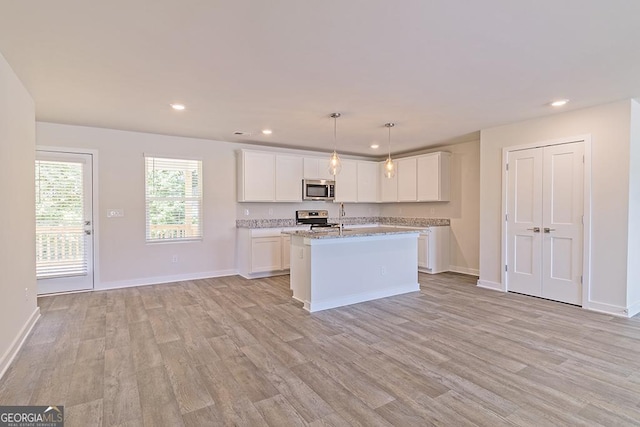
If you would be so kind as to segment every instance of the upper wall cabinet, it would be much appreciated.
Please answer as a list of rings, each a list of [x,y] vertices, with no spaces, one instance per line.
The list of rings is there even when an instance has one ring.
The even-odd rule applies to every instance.
[[[390,179],[383,177],[384,162],[379,165],[380,183],[380,202],[419,202],[450,201],[450,153],[444,152],[435,152],[428,154],[403,158],[396,160],[396,175]]]
[[[239,150],[237,160],[237,201],[242,202],[297,202],[302,200],[302,184],[303,164],[301,156],[273,154],[274,153],[245,150]]]
[[[357,202],[378,202],[378,193],[379,171],[377,162],[363,161],[357,161]]]
[[[357,202],[358,194],[358,181],[357,183],[358,175],[357,171],[358,169],[358,162],[354,160],[347,160],[343,159],[341,162],[342,166],[341,172],[335,176],[335,202]]]
[[[378,165],[379,189],[379,195],[380,193],[379,201],[384,203],[385,202],[398,202],[398,175],[397,170],[393,177],[387,179],[384,175],[385,169],[385,162],[380,162]],[[397,168],[397,159],[395,162]]]
[[[326,158],[306,157],[303,160],[304,164],[304,168],[303,177],[306,179],[317,179],[334,180],[334,176],[329,173],[329,157],[328,154]]]
[[[398,202],[413,202],[417,201],[417,160],[414,156],[410,158],[404,158],[397,160],[398,191]]]
[[[450,201],[450,153],[444,152],[436,152],[417,157],[417,201],[421,202],[434,201]]]
[[[346,160],[342,159],[342,171],[335,178],[336,184],[335,191],[336,193],[335,202],[353,202],[374,203],[378,201],[378,166],[377,162],[365,161]]]
[[[259,201],[257,202],[275,201],[275,154],[271,153],[242,150],[237,153],[237,200],[240,202]]]
[[[276,201],[288,201],[295,202],[302,201],[303,160],[300,156],[286,155],[276,155],[276,162],[275,171],[276,175],[275,182],[276,187],[275,190]]]

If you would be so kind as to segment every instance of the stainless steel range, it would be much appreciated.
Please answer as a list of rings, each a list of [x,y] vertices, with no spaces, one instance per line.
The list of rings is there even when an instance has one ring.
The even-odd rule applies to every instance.
[[[296,213],[296,224],[303,225],[308,224],[313,229],[319,227],[325,228],[328,227],[336,227],[338,224],[328,223],[328,210],[297,210]]]

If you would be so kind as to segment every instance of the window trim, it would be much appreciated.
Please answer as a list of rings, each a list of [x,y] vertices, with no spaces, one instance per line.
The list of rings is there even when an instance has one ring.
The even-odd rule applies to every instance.
[[[204,237],[204,229],[203,225],[204,207],[203,198],[204,200],[203,177],[203,159],[179,155],[162,155],[143,153],[144,167],[144,190],[145,212],[145,243],[150,244],[184,243],[202,241]],[[148,180],[149,166],[148,159],[161,159],[170,161],[189,162],[194,162],[197,167],[199,197],[192,196],[186,197],[155,197],[149,195],[149,184]],[[193,202],[199,203],[197,209],[199,224],[199,235],[186,237],[154,238],[150,238],[149,201],[161,201],[163,200]]]

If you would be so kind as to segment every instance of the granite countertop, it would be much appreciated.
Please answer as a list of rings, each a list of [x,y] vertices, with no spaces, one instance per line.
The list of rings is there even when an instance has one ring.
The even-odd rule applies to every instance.
[[[343,231],[343,235],[340,235],[337,227],[329,230],[315,231],[302,230],[294,231],[283,231],[284,234],[288,234],[294,236],[300,236],[313,239],[327,239],[342,238],[359,237],[400,234],[417,233],[424,231],[424,228],[402,228],[384,226],[380,227],[370,227],[349,229],[345,228]]]
[[[348,217],[344,218],[344,225],[378,224],[384,226],[398,226],[421,227],[446,226],[450,226],[450,220],[439,218],[415,218],[393,217]],[[236,228],[243,228],[256,229],[263,228],[283,228],[300,226],[292,219],[250,219],[248,220],[236,220]],[[338,223],[338,218],[329,218],[329,223]]]

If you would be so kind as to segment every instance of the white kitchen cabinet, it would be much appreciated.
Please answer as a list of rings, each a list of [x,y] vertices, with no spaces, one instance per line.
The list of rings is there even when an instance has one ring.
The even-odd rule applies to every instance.
[[[357,170],[358,162],[354,160],[342,160],[342,170],[335,178],[335,202],[358,202],[358,188],[357,181],[358,175]]]
[[[275,201],[294,202],[302,201],[303,158],[299,156],[289,155],[281,155],[277,154],[275,158]]]
[[[251,243],[251,273],[258,273],[282,270],[282,236],[274,236],[272,237],[253,237]]]
[[[392,178],[386,178],[384,175],[385,168],[384,170],[385,161],[378,164],[379,190],[380,195],[379,200],[381,202],[398,202],[398,177],[397,170]],[[397,159],[395,162],[397,168]]]
[[[417,201],[421,202],[436,201],[450,201],[450,153],[444,152],[436,152],[417,157]]]
[[[357,202],[377,202],[378,196],[378,181],[379,183],[378,174],[378,165],[376,162],[364,161],[357,161]]]
[[[239,274],[247,279],[266,277],[287,274],[290,267],[290,236],[282,233],[283,230],[291,230],[308,229],[308,227],[297,228],[269,228],[259,229],[237,228],[237,244],[236,263]]]
[[[289,235],[282,235],[282,270],[286,270],[290,269],[290,246],[291,236]]]
[[[422,272],[433,274],[449,271],[449,238],[450,226],[438,226],[436,227],[430,227],[418,237],[418,269]]]
[[[329,165],[329,155],[327,155],[326,158],[312,157],[304,157],[303,162],[303,177],[306,179],[317,179],[334,180],[334,176],[330,174],[328,169]]]
[[[398,196],[397,200],[400,202],[415,202],[417,199],[417,160],[414,156],[409,158],[397,159],[397,188]]]
[[[238,152],[237,163],[237,199],[239,202],[252,201],[275,201],[275,155],[271,153],[242,150]]]

